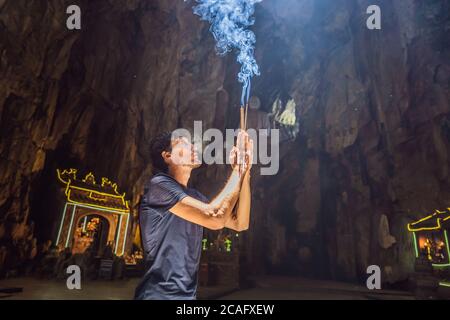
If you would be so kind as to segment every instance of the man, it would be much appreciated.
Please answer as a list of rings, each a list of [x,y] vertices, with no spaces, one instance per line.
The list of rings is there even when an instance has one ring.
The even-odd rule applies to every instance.
[[[253,142],[245,132],[240,131],[237,145],[245,145],[243,166],[236,164],[241,157],[238,147],[233,148],[230,154],[230,161],[232,165],[232,172],[223,190],[211,201],[194,189],[187,187],[192,170],[201,166],[193,145],[185,137],[176,137],[168,132],[155,138],[151,144],[151,157],[153,166],[158,172],[151,180],[145,190],[140,209],[140,224],[146,264],[146,272],[135,292],[135,299],[144,300],[155,299],[160,300],[164,299],[181,300],[196,299],[197,279],[202,243],[203,227],[213,230],[219,230],[226,227],[239,232],[248,229],[250,213],[250,174],[253,152]],[[236,206],[236,212],[232,213]]]

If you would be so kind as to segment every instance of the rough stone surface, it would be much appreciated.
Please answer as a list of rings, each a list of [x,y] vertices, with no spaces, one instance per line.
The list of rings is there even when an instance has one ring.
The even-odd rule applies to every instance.
[[[448,36],[450,3],[444,0],[417,1],[413,0],[376,1],[382,9],[382,30],[372,31],[366,28],[366,9],[374,0],[327,0],[267,1],[257,6],[255,31],[258,39],[256,54],[263,75],[254,81],[254,94],[260,98],[262,110],[269,112],[277,96],[294,98],[301,130],[296,139],[282,143],[279,175],[253,178],[254,193],[251,229],[242,238],[246,260],[253,272],[279,272],[348,280],[363,278],[368,265],[390,266],[390,281],[404,280],[414,268],[413,249],[405,224],[434,209],[450,206],[449,153],[450,149],[449,62],[450,45]],[[40,1],[0,1],[0,243],[9,248],[5,258],[4,249],[0,261],[14,261],[19,240],[31,241],[31,220],[35,223],[34,234],[41,242],[54,236],[60,213],[55,168],[74,167],[116,180],[136,209],[145,182],[151,174],[147,144],[157,132],[178,127],[192,128],[194,120],[204,120],[204,127],[236,128],[240,89],[235,76],[239,67],[232,56],[217,57],[208,27],[192,14],[189,4],[181,0],[75,1],[82,9],[82,31],[68,31],[65,27],[67,1],[58,0]],[[193,180],[208,195],[220,188],[226,170],[220,166],[200,170]],[[386,215],[395,244],[385,250],[379,245],[377,231],[381,215]],[[215,181],[213,186],[200,182],[205,177]]]

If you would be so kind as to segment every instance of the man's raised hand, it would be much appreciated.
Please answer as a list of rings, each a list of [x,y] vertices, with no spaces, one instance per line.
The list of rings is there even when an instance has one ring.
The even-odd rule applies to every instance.
[[[230,162],[233,169],[239,169],[240,176],[242,176],[251,169],[253,157],[253,140],[249,137],[248,132],[240,130],[238,135],[236,145],[232,149],[230,153]]]

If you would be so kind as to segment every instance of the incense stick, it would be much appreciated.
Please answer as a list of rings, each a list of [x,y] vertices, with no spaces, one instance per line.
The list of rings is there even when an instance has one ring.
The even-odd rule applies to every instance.
[[[245,130],[245,111],[244,106],[241,106],[240,109],[240,128],[241,130]]]
[[[243,105],[240,108],[240,129],[244,131],[246,131],[247,127],[247,122],[248,104],[246,104],[245,109]],[[239,145],[238,146],[239,150],[240,148],[239,165],[239,173],[240,177],[244,172],[245,170],[245,146]]]
[[[248,111],[249,105],[247,102],[245,109],[245,114],[244,127],[245,132],[247,129],[247,121]]]

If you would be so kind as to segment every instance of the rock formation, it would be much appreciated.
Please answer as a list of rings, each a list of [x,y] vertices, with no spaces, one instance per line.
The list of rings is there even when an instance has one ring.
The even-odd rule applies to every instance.
[[[450,114],[449,97],[450,73],[449,52],[450,3],[445,0],[417,1],[413,0],[375,1],[382,8],[382,30],[368,30],[366,9],[374,1],[360,0],[266,0],[257,6],[255,32],[258,39],[256,53],[262,75],[254,80],[253,93],[259,97],[262,111],[269,113],[276,99],[295,101],[299,131],[295,138],[282,143],[280,171],[276,176],[253,176],[254,196],[251,230],[243,234],[246,262],[257,272],[277,272],[326,278],[353,280],[364,277],[368,265],[376,264],[389,269],[389,282],[405,279],[414,267],[413,247],[405,224],[432,210],[450,206],[449,152],[450,148]],[[152,175],[147,144],[157,132],[179,127],[192,128],[194,120],[202,120],[205,127],[236,128],[240,90],[236,77],[238,66],[233,55],[217,57],[208,27],[192,14],[190,4],[180,0],[75,1],[82,9],[82,30],[69,31],[65,26],[67,1],[0,0],[0,246],[9,247],[7,256],[0,254],[0,260],[17,259],[17,243],[37,237],[39,242],[54,237],[61,212],[57,199],[60,194],[55,175],[56,169],[74,167],[114,179],[125,192],[136,210],[146,180]],[[207,194],[219,188],[226,169],[220,167],[202,168],[193,182]],[[382,214],[386,216],[396,243],[386,249],[379,245],[378,228]],[[201,181],[203,177],[214,179],[216,184],[207,188]]]

